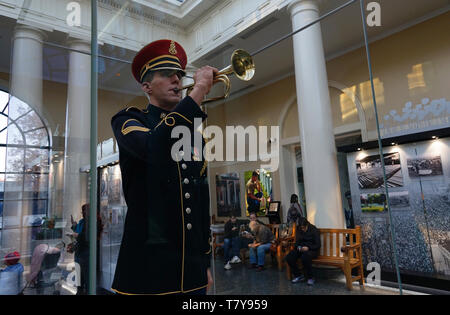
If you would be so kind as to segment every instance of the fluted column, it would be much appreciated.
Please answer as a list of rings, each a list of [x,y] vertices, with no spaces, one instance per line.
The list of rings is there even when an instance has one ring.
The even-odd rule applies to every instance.
[[[325,59],[320,25],[318,23],[296,34],[293,38],[297,95],[303,167],[308,219],[319,228],[344,228],[344,217],[342,206],[334,135]],[[293,29],[296,30],[315,20],[319,17],[318,0],[293,0],[287,8],[291,15]]]

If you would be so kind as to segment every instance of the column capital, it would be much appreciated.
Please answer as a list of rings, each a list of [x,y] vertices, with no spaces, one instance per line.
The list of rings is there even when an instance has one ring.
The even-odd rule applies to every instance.
[[[317,11],[318,14],[319,12],[319,7],[321,0],[293,0],[288,4],[287,9],[291,16],[295,16],[298,13],[309,10]]]
[[[71,49],[82,50],[80,51],[90,52],[91,48],[91,43],[89,40],[74,38],[69,37],[66,42],[66,43]]]
[[[37,41],[41,43],[48,37],[44,30],[35,27],[22,24],[19,24],[15,26],[14,31],[14,35],[13,39],[15,40],[21,38],[29,39]]]

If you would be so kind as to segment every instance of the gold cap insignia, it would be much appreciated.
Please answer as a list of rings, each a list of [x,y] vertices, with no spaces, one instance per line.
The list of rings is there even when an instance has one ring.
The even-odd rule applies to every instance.
[[[175,55],[177,54],[176,46],[174,41],[171,41],[169,51],[170,54]]]

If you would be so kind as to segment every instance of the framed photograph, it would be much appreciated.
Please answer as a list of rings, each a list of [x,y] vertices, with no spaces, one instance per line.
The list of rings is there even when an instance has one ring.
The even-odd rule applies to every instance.
[[[391,208],[409,208],[410,206],[409,193],[408,191],[402,191],[398,192],[389,192],[390,204]]]
[[[264,169],[259,169],[254,171],[248,171],[244,173],[245,191],[245,200],[246,212],[247,218],[250,214],[250,212],[254,212],[258,216],[265,216],[266,214],[269,203],[272,201],[272,174]],[[253,198],[249,195],[252,195],[258,199]],[[254,172],[258,175],[253,176]]]
[[[412,159],[408,159],[407,162],[408,169],[408,173],[411,178],[425,177],[430,176],[438,176],[443,175],[442,161],[440,156],[436,156],[432,157],[420,157]]]
[[[269,206],[267,210],[267,214],[272,214],[279,213],[280,208],[281,206],[281,202],[279,201],[273,201],[269,203]]]
[[[216,186],[217,208],[219,217],[227,217],[232,213],[237,216],[241,216],[240,193],[240,179],[239,174],[235,173],[227,173],[225,174],[216,175]]]
[[[372,189],[383,188],[384,186],[383,172],[381,160],[379,155],[372,155],[356,161],[358,181],[360,189]],[[403,177],[401,168],[400,155],[399,153],[390,153],[388,154],[384,154],[384,162],[386,171],[387,183],[387,187],[403,187]]]
[[[363,213],[378,213],[383,212],[387,210],[387,206],[386,195],[382,193],[371,193],[367,194],[361,194],[360,197],[361,205],[361,209]]]

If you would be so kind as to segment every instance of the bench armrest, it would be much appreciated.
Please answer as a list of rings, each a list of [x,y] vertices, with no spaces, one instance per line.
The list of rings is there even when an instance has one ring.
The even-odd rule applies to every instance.
[[[359,243],[355,243],[357,244],[349,245],[348,245],[341,247],[341,252],[346,253],[347,253],[351,250],[353,250],[361,247],[361,244]]]

